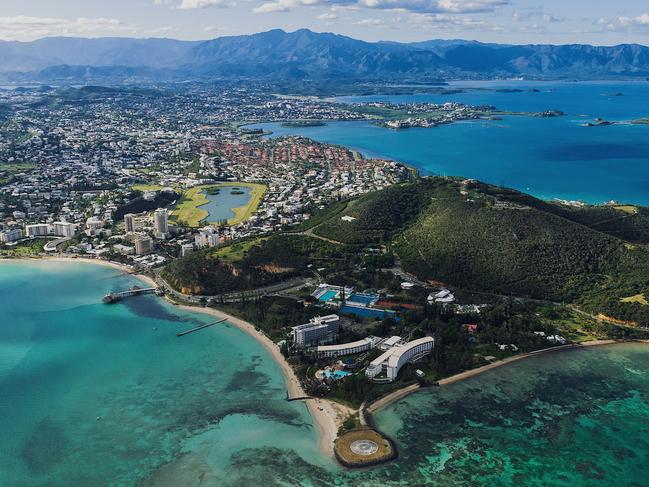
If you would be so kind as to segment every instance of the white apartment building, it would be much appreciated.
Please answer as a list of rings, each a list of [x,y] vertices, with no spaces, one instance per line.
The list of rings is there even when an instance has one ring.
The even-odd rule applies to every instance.
[[[8,229],[0,232],[0,242],[5,243],[10,243],[18,241],[22,238],[22,233],[21,229],[17,228]]]
[[[135,215],[131,213],[124,215],[125,230],[127,233],[136,231],[136,224]]]
[[[136,254],[140,255],[144,255],[152,252],[153,248],[153,242],[151,238],[147,237],[139,237],[135,242],[135,248]]]
[[[156,238],[162,239],[166,238],[169,232],[168,217],[168,210],[160,208],[155,210],[154,217],[154,231]]]
[[[372,349],[375,342],[374,338],[368,337],[361,340],[353,342],[333,345],[326,345],[318,346],[316,350],[318,355],[322,357],[338,357],[360,353]]]
[[[76,232],[76,227],[74,224],[66,222],[53,222],[53,234],[57,236],[72,238]]]

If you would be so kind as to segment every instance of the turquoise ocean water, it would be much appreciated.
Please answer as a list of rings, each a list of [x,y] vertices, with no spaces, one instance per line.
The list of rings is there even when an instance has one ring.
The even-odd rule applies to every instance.
[[[176,479],[170,485],[193,485],[200,478],[219,486],[223,479],[234,482],[246,471],[230,471],[231,456],[250,448],[273,446],[316,464],[329,465],[317,449],[317,435],[305,405],[285,402],[286,391],[280,369],[269,354],[255,340],[231,325],[220,325],[177,339],[176,333],[214,320],[206,315],[184,312],[155,297],[140,297],[112,306],[101,304],[101,298],[108,291],[126,289],[139,282],[115,269],[82,263],[42,262],[0,264],[0,486],[48,485],[70,486],[131,485],[150,479]]]
[[[558,109],[566,113],[565,117],[547,118],[508,116],[498,121],[470,121],[429,129],[390,130],[365,122],[331,122],[319,127],[285,127],[278,123],[254,125],[273,131],[273,136],[295,134],[356,149],[368,156],[391,158],[417,167],[424,174],[458,175],[516,188],[546,199],[558,198],[583,200],[594,204],[611,200],[639,204],[649,204],[649,126],[627,124],[598,127],[580,126],[598,117],[621,122],[649,116],[649,82],[608,83],[528,82],[457,82],[451,88],[466,88],[467,92],[452,95],[374,96],[339,98],[340,102],[385,101],[398,103],[455,101],[475,105],[489,104],[506,111],[531,112]],[[521,92],[501,92],[514,89]]]
[[[99,303],[103,293],[129,287],[137,281],[115,269],[82,263],[42,262],[1,262],[0,275],[0,486],[170,485],[249,486],[482,486],[538,485],[637,486],[649,485],[649,345],[632,344],[549,354],[495,370],[455,385],[418,392],[378,413],[377,424],[398,443],[400,458],[395,462],[369,470],[350,472],[339,468],[317,450],[317,434],[303,404],[287,403],[281,371],[257,341],[235,328],[224,324],[178,339],[174,333],[210,321],[209,316],[184,312],[154,297],[140,297],[110,307]]]

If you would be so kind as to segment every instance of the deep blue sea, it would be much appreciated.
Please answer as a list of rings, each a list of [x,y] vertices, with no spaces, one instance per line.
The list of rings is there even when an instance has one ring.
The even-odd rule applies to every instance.
[[[507,116],[498,121],[472,121],[426,129],[421,128],[396,130],[379,127],[369,122],[331,122],[319,127],[285,127],[276,122],[254,125],[273,132],[272,137],[292,134],[306,136],[318,141],[342,145],[358,150],[367,156],[390,158],[416,167],[424,174],[457,175],[515,188],[545,199],[557,198],[598,203],[614,200],[628,203],[649,205],[649,126],[627,124],[596,127],[581,126],[599,117],[610,121],[623,122],[649,116],[649,82],[551,82],[505,81],[499,82],[459,82],[451,84],[451,88],[464,88],[466,92],[453,95],[375,96],[338,98],[342,103],[381,101],[397,103],[455,101],[473,105],[493,105],[504,111],[533,112],[555,109],[565,112],[566,116],[555,118],[541,118],[522,116]],[[503,89],[515,89],[521,92],[498,92]]]

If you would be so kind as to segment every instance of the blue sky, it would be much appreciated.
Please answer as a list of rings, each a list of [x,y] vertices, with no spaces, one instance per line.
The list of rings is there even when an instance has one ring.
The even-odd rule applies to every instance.
[[[277,28],[291,31],[304,27],[321,32],[333,32],[371,41],[380,40],[411,41],[438,38],[459,38],[493,42],[522,43],[589,43],[603,45],[622,43],[649,44],[649,0],[313,0],[0,0],[0,39],[24,41],[54,35],[91,37],[108,36],[153,37],[169,37],[181,39],[206,39],[227,35],[246,34]]]

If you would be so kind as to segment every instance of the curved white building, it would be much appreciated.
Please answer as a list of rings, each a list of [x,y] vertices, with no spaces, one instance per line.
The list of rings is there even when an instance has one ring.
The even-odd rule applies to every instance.
[[[366,377],[373,379],[385,370],[386,376],[385,381],[391,382],[395,380],[401,368],[407,363],[413,363],[430,353],[434,345],[434,339],[431,337],[425,337],[409,342],[404,345],[392,348],[388,350],[376,359],[370,363],[366,370]]]
[[[374,341],[369,337],[359,341],[342,344],[317,346],[317,352],[318,356],[327,357],[332,357],[350,355],[363,352],[369,350],[373,347]]]

